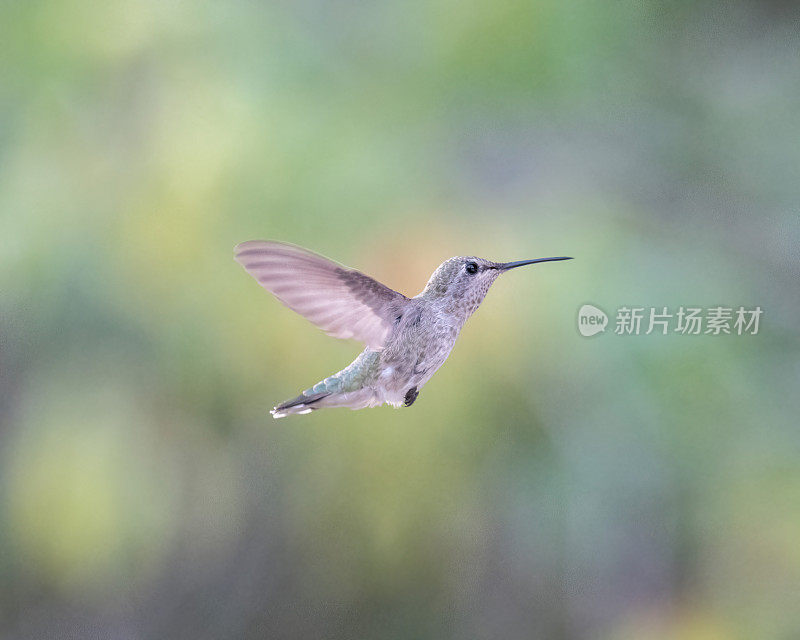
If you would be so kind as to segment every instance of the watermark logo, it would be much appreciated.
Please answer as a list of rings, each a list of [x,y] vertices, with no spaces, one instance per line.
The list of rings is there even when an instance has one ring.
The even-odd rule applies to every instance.
[[[585,304],[578,310],[578,329],[582,336],[589,337],[596,335],[597,333],[604,332],[608,323],[608,317],[606,313],[594,305],[589,304]]]
[[[679,306],[675,310],[664,307],[647,307],[623,306],[616,310],[614,335],[649,335],[653,333],[664,335],[671,333],[682,335],[757,335],[763,310],[759,305],[754,308],[717,306],[708,308]],[[585,304],[578,310],[578,328],[581,335],[588,337],[605,331],[608,321],[608,316],[596,306]]]

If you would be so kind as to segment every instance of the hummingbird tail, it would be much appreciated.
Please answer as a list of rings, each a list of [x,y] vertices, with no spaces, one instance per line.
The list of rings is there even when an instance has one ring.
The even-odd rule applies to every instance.
[[[308,395],[302,394],[292,399],[286,401],[273,408],[270,412],[274,418],[281,418],[293,414],[302,414],[309,413],[317,408],[314,404],[315,403],[330,395],[330,393],[325,392]]]
[[[302,394],[275,407],[271,412],[274,418],[280,418],[293,414],[304,414],[321,408],[334,407],[347,407],[353,409],[358,409],[380,405],[384,402],[383,398],[378,396],[372,388],[362,388],[346,392],[326,392],[312,393],[307,395]]]

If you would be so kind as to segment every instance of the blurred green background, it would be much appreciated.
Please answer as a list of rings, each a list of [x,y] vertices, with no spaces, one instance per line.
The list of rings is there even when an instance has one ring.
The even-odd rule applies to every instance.
[[[299,638],[787,639],[800,637],[800,250],[800,10],[793,2],[478,2],[217,2],[0,2],[0,638],[148,639]],[[329,410],[274,422],[267,410],[350,362],[361,345],[333,340],[273,300],[231,259],[234,244],[257,237],[295,242],[366,272],[411,296],[439,263],[456,254],[503,260],[570,254],[577,260],[515,271],[497,282],[444,365],[411,409]],[[621,305],[763,307],[758,336],[579,336],[575,313],[587,301],[612,312]]]

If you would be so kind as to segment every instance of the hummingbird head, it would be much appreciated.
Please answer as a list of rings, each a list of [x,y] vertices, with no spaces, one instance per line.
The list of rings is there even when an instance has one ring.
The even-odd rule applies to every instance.
[[[472,256],[458,256],[450,259],[441,264],[432,275],[421,295],[431,300],[440,300],[447,311],[462,316],[465,321],[480,305],[493,282],[504,272],[522,266],[542,262],[572,259],[568,257],[543,258],[500,263]]]

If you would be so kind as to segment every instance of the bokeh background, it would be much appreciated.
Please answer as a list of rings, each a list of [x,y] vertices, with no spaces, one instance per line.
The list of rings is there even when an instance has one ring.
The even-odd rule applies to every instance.
[[[794,2],[595,1],[220,2],[34,1],[0,3],[0,637],[6,639],[472,638],[762,640],[800,638],[800,251],[800,11]],[[231,259],[234,244],[257,237],[293,241],[360,269],[412,296],[438,264],[452,255],[478,255],[499,260],[570,254],[578,259],[516,271],[497,282],[444,365],[411,409],[331,410],[274,422],[267,410],[350,362],[361,346],[327,337],[271,298]],[[765,310],[758,336],[579,336],[576,310],[589,301],[613,313],[618,306],[760,306]]]

